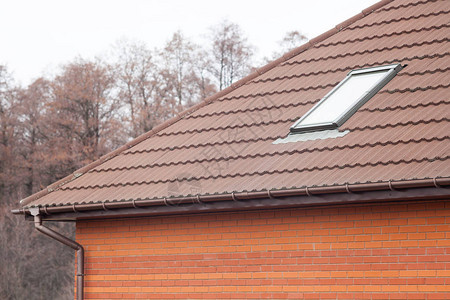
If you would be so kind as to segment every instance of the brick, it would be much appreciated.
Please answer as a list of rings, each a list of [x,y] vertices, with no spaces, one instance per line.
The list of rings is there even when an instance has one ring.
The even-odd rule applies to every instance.
[[[447,241],[450,236],[450,219],[431,210],[422,212],[419,206],[401,205],[369,205],[361,207],[345,207],[313,210],[291,209],[280,212],[223,213],[212,216],[203,215],[184,217],[154,218],[100,222],[85,221],[77,229],[77,236],[83,244],[86,240],[86,288],[97,289],[86,293],[109,299],[115,297],[126,299],[199,298],[281,298],[292,297],[318,299],[317,292],[324,298],[360,299],[368,295],[374,299],[407,299],[440,298],[449,293],[450,245]],[[364,217],[364,212],[370,212],[370,216]]]
[[[408,223],[407,219],[390,219],[389,221],[389,225],[394,226],[400,226],[407,225]]]
[[[445,239],[446,237],[446,233],[444,232],[429,232],[427,233],[426,234],[426,239]]]
[[[419,240],[429,239],[428,238],[427,236],[430,234],[420,233],[409,233],[408,235],[408,239]],[[442,235],[442,238],[444,238],[444,235]]]

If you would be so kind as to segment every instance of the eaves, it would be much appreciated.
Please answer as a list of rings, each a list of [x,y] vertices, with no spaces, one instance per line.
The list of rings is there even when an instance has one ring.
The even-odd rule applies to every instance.
[[[271,209],[302,207],[313,207],[367,203],[381,203],[407,201],[450,200],[450,177],[439,177],[429,179],[394,181],[333,186],[309,187],[294,189],[257,191],[238,193],[165,198],[161,199],[136,199],[128,201],[94,203],[39,207],[43,220],[54,221],[70,221],[96,219],[174,215],[231,211]],[[31,219],[29,208],[14,209],[13,214],[22,214]]]

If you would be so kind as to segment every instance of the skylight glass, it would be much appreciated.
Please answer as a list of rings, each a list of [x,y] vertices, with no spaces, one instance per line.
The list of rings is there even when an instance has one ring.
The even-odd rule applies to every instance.
[[[340,83],[311,109],[290,128],[292,133],[315,131],[329,129],[334,129],[340,126],[349,118],[365,103],[372,97],[403,68],[398,64],[385,66],[355,70],[351,71]]]

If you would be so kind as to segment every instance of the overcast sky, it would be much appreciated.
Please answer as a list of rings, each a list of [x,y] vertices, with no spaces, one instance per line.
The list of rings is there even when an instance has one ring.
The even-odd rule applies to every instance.
[[[60,65],[70,61],[77,56],[89,58],[102,54],[109,50],[114,42],[121,38],[137,39],[145,42],[150,48],[161,47],[171,36],[173,32],[180,30],[188,37],[199,43],[211,27],[226,19],[240,25],[249,40],[258,50],[258,57],[268,56],[277,49],[277,44],[288,31],[299,30],[310,38],[315,37],[377,2],[376,0],[261,0],[257,1],[233,0],[220,1],[192,0],[25,0],[0,0],[0,64],[6,64],[16,80],[23,84],[29,84],[31,80],[45,74],[50,74]]]

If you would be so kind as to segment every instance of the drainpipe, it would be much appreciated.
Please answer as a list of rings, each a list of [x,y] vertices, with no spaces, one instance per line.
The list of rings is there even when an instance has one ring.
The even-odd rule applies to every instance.
[[[73,249],[77,251],[77,300],[84,300],[84,291],[83,293],[84,285],[84,248],[78,243],[43,225],[42,224],[42,219],[39,213],[39,208],[30,208],[30,212],[34,217],[34,224],[36,229],[40,232]]]

